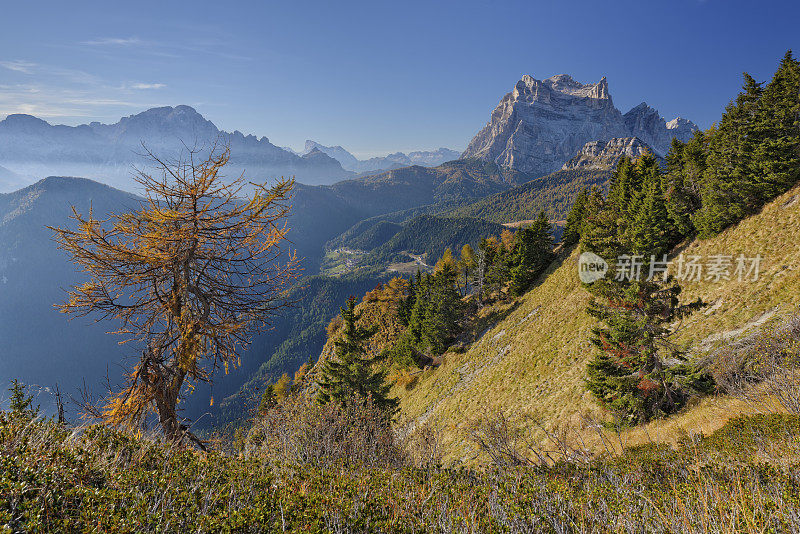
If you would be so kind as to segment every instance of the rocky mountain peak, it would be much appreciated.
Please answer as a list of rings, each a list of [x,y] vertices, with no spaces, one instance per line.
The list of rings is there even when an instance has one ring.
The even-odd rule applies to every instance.
[[[693,131],[698,129],[697,125],[691,121],[687,119],[680,117],[676,117],[676,118],[666,123],[666,127],[671,130],[675,130],[690,129]]]
[[[555,100],[578,99],[610,100],[607,81],[604,76],[599,82],[592,84],[583,84],[574,80],[569,74],[559,74],[543,80],[539,80],[526,74],[518,82],[510,95],[513,100],[519,100],[531,102],[535,101],[549,103]]]
[[[657,155],[664,156],[674,136],[684,141],[691,137],[697,127],[690,121],[678,119],[667,124],[657,111],[644,101],[623,116],[613,103],[607,79],[603,77],[596,83],[585,84],[577,81],[568,74],[560,74],[540,81],[529,75],[524,75],[515,85],[512,91],[504,96],[492,113],[489,122],[470,142],[462,157],[483,159],[514,170],[540,176],[558,170],[590,141],[606,142],[612,139],[637,138],[644,143]]]
[[[600,139],[605,140],[616,137],[627,137],[629,133],[621,114],[613,105],[605,77],[596,83],[582,84],[566,74],[561,74],[540,81],[528,75],[523,76],[511,92],[506,94],[492,113],[489,123],[473,139],[461,157],[484,159],[515,170],[540,176],[557,170],[587,142]]]

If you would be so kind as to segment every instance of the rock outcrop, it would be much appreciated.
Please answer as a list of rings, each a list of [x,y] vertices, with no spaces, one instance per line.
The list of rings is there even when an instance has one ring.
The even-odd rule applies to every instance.
[[[659,157],[652,148],[636,137],[627,137],[623,138],[613,138],[607,141],[592,141],[584,145],[577,154],[562,166],[562,170],[610,170],[614,168],[620,159],[624,156],[634,159],[646,153],[651,153]]]

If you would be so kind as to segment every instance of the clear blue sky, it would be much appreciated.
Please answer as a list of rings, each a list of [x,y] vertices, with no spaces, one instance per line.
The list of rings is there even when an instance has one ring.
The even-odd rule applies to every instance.
[[[788,47],[800,55],[800,1],[668,0],[596,1],[392,1],[209,2],[205,1],[67,2],[4,2],[0,7],[0,118],[15,112],[31,113],[55,123],[76,124],[97,120],[108,122],[156,105],[190,104],[223,129],[268,136],[274,144],[299,148],[307,137],[326,144],[341,144],[359,156],[442,146],[463,149],[500,99],[526,73],[540,79],[564,72],[585,83],[607,76],[614,101],[623,112],[645,99],[669,120],[680,114],[707,128],[740,87],[742,70],[767,80]]]

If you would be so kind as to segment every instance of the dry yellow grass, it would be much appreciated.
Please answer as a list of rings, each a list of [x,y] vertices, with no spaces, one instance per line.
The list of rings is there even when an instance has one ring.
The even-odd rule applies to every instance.
[[[422,374],[413,389],[397,388],[394,394],[400,397],[404,423],[414,425],[430,422],[442,429],[446,459],[469,461],[475,454],[465,437],[465,429],[471,421],[486,415],[487,410],[500,410],[512,419],[524,415],[533,416],[549,429],[567,426],[581,429],[589,445],[599,446],[599,440],[586,425],[586,420],[600,420],[606,417],[583,387],[585,366],[592,353],[588,340],[589,330],[593,323],[585,311],[590,295],[580,284],[577,275],[577,251],[562,256],[543,277],[540,284],[522,297],[517,307],[464,352],[446,354],[441,365]],[[800,298],[800,189],[795,188],[764,208],[762,212],[744,221],[713,239],[689,243],[682,252],[707,257],[715,254],[761,256],[763,260],[760,276],[756,282],[732,280],[683,282],[685,300],[701,297],[710,306],[687,319],[676,338],[697,356],[719,344],[746,333],[797,308]],[[676,416],[629,431],[618,438],[624,443],[633,445],[652,440],[674,442],[689,433],[713,432],[732,416],[750,410],[740,402],[726,397],[707,398]],[[532,439],[544,438],[536,428],[529,428]]]

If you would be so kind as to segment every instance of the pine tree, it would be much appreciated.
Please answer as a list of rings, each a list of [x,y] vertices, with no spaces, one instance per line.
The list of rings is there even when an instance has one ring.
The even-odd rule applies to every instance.
[[[755,189],[761,202],[766,202],[788,190],[800,178],[800,64],[792,55],[792,51],[787,51],[772,79],[762,91],[754,128],[757,145],[753,147],[753,176]]]
[[[434,354],[442,354],[458,332],[458,327],[462,312],[462,304],[459,293],[455,287],[457,273],[450,264],[445,264],[441,271],[431,278],[431,285],[421,329],[421,346],[429,350]]]
[[[669,218],[665,200],[661,185],[661,179],[656,170],[649,178],[646,188],[646,194],[642,200],[635,217],[627,227],[626,244],[632,253],[643,255],[646,261],[652,255],[660,257],[669,251],[675,240],[675,231]]]
[[[510,263],[511,255],[510,250],[494,237],[490,237],[481,241],[480,248],[485,257],[484,294],[489,295],[500,291],[503,286],[510,278]]]
[[[25,386],[16,379],[12,379],[12,383],[9,392],[11,393],[10,404],[10,411],[15,414],[30,417],[34,417],[38,415],[39,411],[39,406],[33,407],[33,396],[27,394]]]
[[[511,291],[517,295],[522,294],[541,273],[552,260],[553,252],[552,228],[547,217],[544,212],[540,212],[538,217],[531,226],[520,230],[516,233],[512,256],[513,266],[510,270],[511,282]]]
[[[355,311],[356,299],[352,296],[341,310],[343,324],[341,338],[334,342],[335,356],[327,359],[324,363],[318,383],[319,388],[318,399],[321,403],[340,402],[350,399],[356,394],[364,398],[371,397],[374,404],[387,412],[390,416],[395,413],[398,402],[396,398],[389,397],[390,386],[385,382],[385,372],[372,370],[375,359],[367,356],[365,345],[368,339],[374,334],[375,330],[361,327],[356,324],[362,315]]]
[[[582,250],[592,252],[609,261],[623,253],[618,236],[618,211],[611,201],[605,200],[599,189],[594,188],[591,192],[587,201],[585,217],[580,241]]]
[[[614,206],[621,212],[625,210],[631,198],[631,185],[633,169],[633,165],[631,159],[624,155],[618,162],[613,176],[610,183],[607,199],[609,204]]]
[[[431,292],[432,280],[432,276],[427,273],[421,275],[418,273],[416,285],[416,291],[413,305],[411,309],[409,317],[408,332],[411,338],[413,345],[421,344],[423,331],[423,324],[426,314]]]
[[[263,416],[272,408],[277,405],[277,401],[274,394],[274,387],[272,384],[268,384],[265,389],[263,393],[260,401],[258,410],[258,414]]]
[[[743,90],[734,101],[728,105],[716,129],[710,132],[708,148],[707,165],[700,192],[702,207],[694,216],[694,224],[698,231],[700,237],[711,237],[760,207],[758,187],[755,179],[754,156],[755,148],[758,144],[758,135],[756,131],[756,122],[762,91],[761,85],[745,72]]]
[[[466,295],[469,289],[471,275],[477,265],[476,255],[473,249],[469,244],[465,244],[461,249],[460,258],[458,264],[459,271],[463,277],[463,294]]]
[[[666,202],[666,206],[669,217],[678,238],[684,238],[692,235],[695,231],[692,214],[700,208],[700,186],[706,167],[706,139],[704,133],[698,130],[690,141],[683,143],[673,138],[670,150],[666,157],[667,163],[666,173],[662,176],[662,187]]]
[[[685,356],[668,339],[672,334],[671,323],[704,306],[700,300],[687,304],[679,304],[680,286],[672,281],[653,281],[621,282],[607,278],[592,285],[594,295],[587,312],[602,323],[592,329],[591,341],[600,351],[587,366],[586,385],[600,403],[616,414],[627,424],[641,423],[679,410],[692,394],[709,393],[713,388],[713,379],[699,368],[686,362]]]
[[[587,204],[589,196],[589,189],[583,189],[576,195],[569,213],[568,213],[562,237],[562,242],[566,248],[579,242],[581,235],[581,228],[585,217]]]
[[[437,262],[434,267],[434,272],[438,272],[442,270],[445,266],[454,270],[458,271],[457,262],[454,256],[451,249],[447,247],[444,252]]]
[[[401,301],[398,310],[398,319],[403,326],[408,326],[411,318],[411,314],[416,300],[416,295],[417,287],[420,276],[419,269],[417,272],[416,283],[414,277],[411,277],[408,282],[408,289],[406,297]]]

